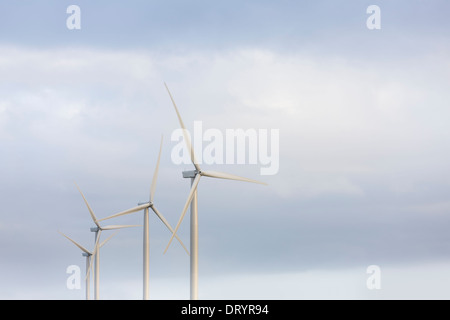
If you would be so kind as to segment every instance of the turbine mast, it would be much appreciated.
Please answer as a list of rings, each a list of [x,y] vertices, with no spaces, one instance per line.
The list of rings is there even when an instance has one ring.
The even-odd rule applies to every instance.
[[[193,196],[190,206],[190,300],[198,300],[198,242],[198,222],[197,189],[196,189]],[[191,187],[192,187],[195,177],[198,173],[195,171],[183,171],[183,178],[191,178]]]
[[[144,224],[143,245],[143,285],[143,300],[149,300],[149,209],[148,207],[144,209]]]

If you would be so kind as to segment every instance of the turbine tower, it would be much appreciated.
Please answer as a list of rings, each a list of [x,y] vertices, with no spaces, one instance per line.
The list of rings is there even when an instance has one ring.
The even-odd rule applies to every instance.
[[[99,222],[81,190],[75,182],[75,184],[78,190],[82,196],[85,203],[90,213],[92,219],[96,227],[89,228],[91,232],[95,232],[95,246],[93,254],[95,258],[94,294],[95,300],[99,299],[99,267],[100,262],[99,257],[99,249],[98,244],[100,237],[101,232],[104,230],[112,230],[131,227],[136,227],[140,225],[116,225],[100,226]],[[88,274],[90,270],[90,266],[88,272]],[[92,260],[90,263],[92,264]]]
[[[249,182],[267,185],[266,183],[226,173],[213,171],[202,171],[195,157],[194,150],[179,112],[174,100],[166,84],[164,83],[176,112],[179,122],[183,132],[185,142],[190,155],[191,162],[192,162],[196,170],[183,172],[183,178],[191,178],[191,187],[189,195],[183,209],[179,220],[164,252],[165,254],[169,247],[186,213],[188,206],[190,205],[190,259],[190,296],[191,300],[198,300],[198,218],[197,195],[197,187],[202,176],[214,178],[225,179]]]
[[[153,209],[152,210],[170,231],[173,232],[173,229],[168,222],[164,217],[159,211],[154,204],[154,197],[161,155],[163,138],[161,138],[160,148],[157,162],[151,185],[149,201],[144,203],[138,203],[138,206],[118,213],[102,219],[97,221],[101,221],[144,210],[144,221],[143,244],[143,299],[148,301],[149,297],[149,208]],[[177,235],[177,239],[183,247],[189,256],[189,252],[181,240]]]

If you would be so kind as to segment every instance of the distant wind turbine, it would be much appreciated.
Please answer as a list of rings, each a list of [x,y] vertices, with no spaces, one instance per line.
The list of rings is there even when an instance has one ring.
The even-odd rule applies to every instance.
[[[99,221],[96,217],[93,211],[81,190],[75,182],[75,184],[78,190],[82,196],[87,207],[90,213],[92,219],[96,226],[97,227],[90,228],[90,232],[95,232],[95,246],[93,254],[95,257],[95,261],[94,292],[95,300],[99,300],[99,266],[100,262],[99,257],[99,248],[98,244],[100,237],[101,232],[104,230],[112,230],[131,227],[136,227],[140,225],[116,225],[100,226]],[[90,266],[87,273],[89,274]],[[92,264],[92,260],[90,263]]]
[[[166,84],[164,83],[174,107],[181,127],[183,132],[185,142],[190,155],[191,161],[196,169],[192,171],[183,171],[183,178],[191,178],[191,189],[179,220],[164,252],[165,253],[169,247],[178,230],[190,203],[191,206],[190,211],[191,214],[190,221],[190,297],[193,301],[198,299],[198,218],[197,195],[197,187],[202,176],[214,178],[234,180],[256,183],[266,185],[266,183],[222,172],[210,171],[202,171],[195,157],[194,150],[179,112],[174,100]]]
[[[63,233],[58,231],[58,232],[69,240],[73,243],[80,249],[83,251],[82,254],[86,259],[86,271],[85,284],[86,296],[86,300],[90,300],[90,279],[89,275],[90,263],[91,257],[94,253],[88,250],[84,247]],[[99,247],[101,247],[107,243],[116,233],[115,233],[109,237],[101,243]]]
[[[101,221],[144,210],[144,216],[143,249],[143,299],[148,301],[149,297],[149,209],[150,207],[158,217],[171,232],[173,232],[173,229],[168,222],[164,217],[158,210],[154,204],[154,196],[156,188],[156,185],[159,168],[161,154],[163,138],[161,138],[160,148],[157,163],[154,174],[150,190],[150,197],[148,202],[142,203],[138,203],[138,206],[132,208],[99,220],[97,221]],[[177,236],[178,240],[183,247],[189,256],[189,252],[185,246],[182,242]]]

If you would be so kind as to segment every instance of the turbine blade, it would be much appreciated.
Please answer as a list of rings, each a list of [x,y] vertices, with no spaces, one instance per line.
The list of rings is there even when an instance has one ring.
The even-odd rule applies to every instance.
[[[168,222],[164,217],[157,209],[155,206],[151,206],[151,208],[154,212],[166,226],[173,234],[174,231],[173,229]],[[189,251],[188,250],[185,246],[181,240],[178,236],[179,235],[175,235],[175,236],[185,250],[188,255],[189,255]]]
[[[91,260],[92,255],[89,255],[85,258],[87,259],[88,267],[86,271],[85,280],[85,281],[89,282],[90,281],[89,276],[89,268]]]
[[[85,248],[69,237],[63,233],[59,231],[58,232],[69,240],[73,243],[84,252],[88,254],[93,254]]]
[[[211,171],[203,171],[199,173],[203,176],[205,176],[215,178],[226,179],[233,180],[242,181],[260,184],[265,185],[267,185],[267,183],[239,176],[221,172]]]
[[[101,230],[112,230],[124,228],[133,227],[137,227],[141,225],[109,225],[107,226],[101,227]]]
[[[160,161],[162,148],[163,138],[163,136],[161,136],[161,140],[159,153],[157,162],[155,170],[153,177],[152,183],[150,191],[150,202],[153,202],[154,195],[156,187],[157,178],[158,174]]]
[[[94,255],[91,255],[90,259],[89,260],[89,266],[86,272],[85,280],[86,280],[89,278],[91,267],[92,269],[92,263],[94,259],[93,260]]]
[[[171,243],[177,232],[184,217],[186,212],[189,205],[192,200],[195,191],[196,191],[201,175],[196,175],[192,184],[192,186],[187,200],[184,206],[182,213],[174,231],[173,232],[168,244],[163,252],[166,253]]]
[[[118,213],[98,220],[98,222],[113,218],[128,214],[143,210],[144,209],[149,207],[149,205],[150,204],[146,203],[135,207]]]
[[[90,271],[92,267],[92,264],[94,260],[94,258],[98,251],[99,245],[98,247],[100,236],[102,231],[101,228],[98,232],[95,244],[94,249],[92,253],[88,270],[87,269],[85,280],[89,277]]]
[[[76,186],[78,190],[82,196],[87,207],[94,222],[97,226],[98,227],[100,227],[93,211],[86,199],[84,195],[78,185],[75,183]]]
[[[118,231],[117,231],[114,233],[102,242],[99,246],[100,248],[106,244],[110,239],[118,233]]]
[[[176,112],[180,125],[182,129],[184,138],[187,146],[188,151],[190,152],[190,156],[191,160],[197,171],[201,170],[196,159],[192,145],[188,135],[187,132],[186,128],[183,122],[180,114],[173,98],[170,92],[166,83],[164,83],[166,88],[168,92]]]

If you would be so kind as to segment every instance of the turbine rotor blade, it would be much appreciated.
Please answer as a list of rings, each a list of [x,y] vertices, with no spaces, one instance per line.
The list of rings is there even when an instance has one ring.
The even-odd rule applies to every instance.
[[[151,208],[154,212],[160,219],[171,232],[173,233],[174,231],[173,229],[168,222],[161,213],[157,210],[155,206],[151,206]],[[179,235],[175,235],[175,236],[185,250],[188,255],[189,255],[189,251],[188,250],[185,246],[181,240],[178,236]]]
[[[99,248],[103,247],[110,239],[118,233],[118,231],[117,231],[114,233],[102,242],[99,246]]]
[[[88,270],[87,269],[85,280],[89,277],[90,271],[92,267],[92,264],[95,259],[94,258],[98,251],[99,246],[98,245],[100,237],[102,231],[103,230],[99,229],[96,240],[93,252],[92,253]]]
[[[61,232],[58,231],[58,232],[69,240],[73,243],[80,249],[84,252],[88,254],[92,255],[92,253],[72,239],[66,235]]]
[[[90,271],[92,267],[92,263],[94,255],[91,255],[89,261],[89,266],[86,272],[85,280],[87,280],[88,279],[90,275]]]
[[[215,178],[225,179],[232,180],[242,181],[260,184],[265,185],[267,185],[267,183],[239,176],[221,172],[213,171],[201,171],[199,175]]]
[[[109,225],[107,226],[101,227],[101,230],[112,230],[124,228],[133,227],[137,227],[141,225]]]
[[[189,150],[191,160],[197,171],[201,170],[196,159],[192,145],[188,135],[187,132],[186,128],[183,122],[180,114],[173,98],[170,92],[166,83],[164,83],[165,86],[168,92],[176,112],[180,125],[182,129],[184,138],[187,146],[188,152]]]
[[[150,202],[153,202],[154,195],[156,187],[157,178],[158,174],[160,161],[162,148],[163,140],[163,136],[161,136],[161,140],[159,153],[157,162],[155,170],[153,177],[152,183],[150,191]]]
[[[91,217],[96,225],[98,226],[96,227],[100,227],[93,211],[86,199],[84,195],[78,185],[75,183],[76,186],[78,190],[82,196],[87,207],[90,213]]]
[[[172,241],[175,236],[186,213],[188,207],[193,197],[198,185],[201,175],[196,175],[192,184],[192,185],[188,198],[186,202],[179,220],[174,231],[173,232],[168,244],[163,252],[166,253]]]
[[[128,214],[143,210],[144,209],[149,207],[149,203],[146,203],[135,207],[118,213],[98,220],[99,222],[102,221],[113,218]]]

